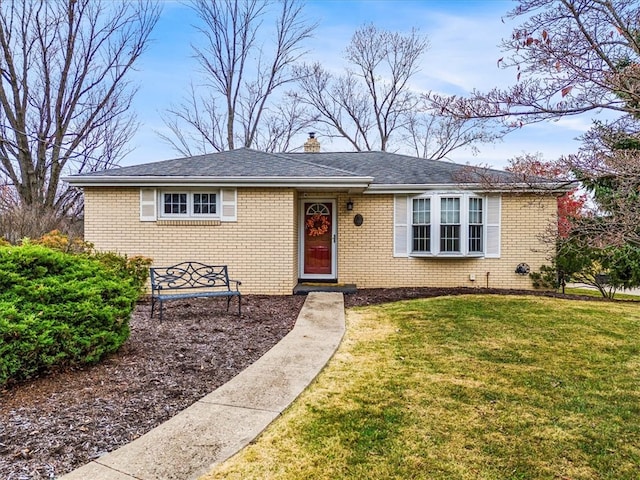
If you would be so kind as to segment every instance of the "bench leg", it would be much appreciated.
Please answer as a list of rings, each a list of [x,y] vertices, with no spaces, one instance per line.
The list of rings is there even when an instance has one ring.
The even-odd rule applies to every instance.
[[[241,296],[239,295],[235,296],[238,298],[238,316],[241,316]],[[230,303],[232,300],[232,296],[227,296],[227,312],[229,312]]]
[[[160,322],[164,321],[163,320],[163,304],[162,300],[159,300],[160,308],[160,316],[159,314]]]
[[[155,307],[155,299],[153,296],[151,299],[151,318],[153,318]]]

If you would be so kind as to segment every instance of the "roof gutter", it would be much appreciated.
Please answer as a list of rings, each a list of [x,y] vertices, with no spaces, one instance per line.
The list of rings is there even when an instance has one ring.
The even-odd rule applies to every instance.
[[[307,177],[261,177],[237,176],[221,177],[199,176],[111,176],[89,175],[74,175],[61,178],[62,180],[76,187],[122,187],[126,186],[135,187],[147,186],[152,187],[172,187],[181,186],[204,187],[240,187],[323,188],[343,188],[360,189],[370,194],[418,194],[430,191],[438,191],[467,190],[477,192],[507,193],[512,192],[549,193],[563,193],[570,191],[572,187],[563,183],[551,182],[534,184],[520,182],[491,184],[483,183],[431,184],[373,184],[374,178],[369,176]]]

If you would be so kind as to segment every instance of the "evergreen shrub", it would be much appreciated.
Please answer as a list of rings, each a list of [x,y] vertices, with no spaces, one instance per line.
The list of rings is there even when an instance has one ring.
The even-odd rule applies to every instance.
[[[129,337],[129,318],[144,285],[149,262],[147,258],[135,257],[131,259],[113,254],[73,254],[26,242],[19,246],[0,246],[0,385],[24,380],[56,368],[94,363],[118,349]]]

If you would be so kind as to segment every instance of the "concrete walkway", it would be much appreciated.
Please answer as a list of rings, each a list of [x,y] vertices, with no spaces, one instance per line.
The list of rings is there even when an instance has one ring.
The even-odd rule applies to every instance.
[[[260,434],[315,378],[336,350],[344,334],[345,324],[343,295],[339,293],[309,293],[292,331],[256,362],[227,383],[166,422],[134,441],[60,478],[64,480],[186,480],[195,479],[208,472],[216,465],[236,453]]]

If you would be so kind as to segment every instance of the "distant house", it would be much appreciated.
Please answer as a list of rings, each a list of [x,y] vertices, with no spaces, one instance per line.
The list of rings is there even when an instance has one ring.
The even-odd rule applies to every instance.
[[[242,280],[243,293],[270,294],[290,294],[299,282],[333,282],[355,284],[358,288],[436,286],[531,288],[531,282],[520,264],[535,270],[548,261],[549,245],[540,239],[556,221],[556,192],[551,185],[517,185],[510,173],[493,170],[475,170],[454,163],[428,160],[384,152],[316,153],[317,139],[309,139],[304,153],[269,153],[243,149],[119,168],[67,177],[66,181],[85,190],[85,238],[99,249],[152,257],[157,267],[188,261],[228,265],[232,277]]]

